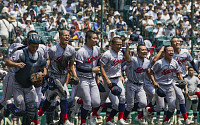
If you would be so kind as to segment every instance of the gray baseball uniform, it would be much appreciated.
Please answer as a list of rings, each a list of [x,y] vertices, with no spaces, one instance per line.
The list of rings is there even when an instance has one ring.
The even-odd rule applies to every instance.
[[[191,55],[187,49],[181,49],[180,53],[178,54],[174,52],[173,60],[174,59],[177,61],[181,68],[181,73],[184,78],[186,74],[186,72],[185,67],[187,63],[187,61],[191,62],[193,60]],[[173,87],[174,87],[177,99],[176,101],[177,106],[179,106],[179,104],[185,104],[185,99],[181,89],[175,85],[176,80],[177,82],[176,74],[174,74],[174,78],[175,78],[173,83]]]
[[[134,102],[135,96],[139,104],[139,108],[143,108],[147,105],[147,101],[145,92],[143,88],[143,85],[145,81],[146,73],[147,69],[149,68],[150,62],[149,60],[145,58],[143,62],[138,56],[136,57],[132,56],[134,57],[131,57],[131,62],[129,63],[127,63],[127,68],[126,72],[128,80],[126,86],[126,91],[127,105],[126,109],[127,111],[131,111],[134,106]]]
[[[51,47],[48,51],[49,58],[50,62],[49,69],[49,74],[53,77],[59,80],[63,86],[65,85],[67,76],[67,73],[69,69],[69,67],[67,64],[65,69],[58,69],[57,64],[58,61],[61,57],[63,55],[71,56],[72,57],[71,60],[74,60],[76,51],[74,50],[76,49],[69,45],[67,45],[67,46],[64,50],[60,45],[59,43],[58,45]],[[57,89],[55,90],[47,90],[46,93],[46,97],[48,101],[52,102],[55,99],[51,97],[55,97],[55,94],[59,96],[62,99],[60,100],[64,100],[68,98],[66,97],[68,96],[64,97],[63,96]],[[66,90],[67,94],[68,92],[68,88],[66,87],[63,88]]]
[[[79,85],[78,86],[78,94],[83,100],[83,107],[85,110],[89,110],[91,107],[91,106],[95,108],[99,106],[100,104],[100,96],[98,88],[96,82],[95,78],[96,74],[97,73],[89,72],[91,73],[86,73],[78,71],[77,72],[77,76],[79,77],[80,81]],[[76,61],[86,68],[92,68],[97,66],[98,59],[99,59],[101,54],[100,52],[100,48],[96,46],[93,46],[93,49],[91,49],[85,45],[83,47],[78,50],[76,57]]]
[[[173,59],[172,58],[171,62],[166,61],[165,58],[163,58],[159,60],[152,66],[151,70],[154,72],[154,76],[155,80],[159,85],[165,92],[166,93],[166,97],[165,97],[169,105],[169,111],[173,113],[176,107],[175,103],[174,88],[172,85],[172,83],[174,79],[174,74],[175,74],[182,71],[177,61]],[[164,99],[163,97],[159,97],[156,93],[156,102],[155,111],[157,112],[161,111],[164,107],[165,103],[164,104]]]
[[[106,51],[103,55],[100,61],[104,64],[104,69],[106,73],[111,82],[112,83],[116,83],[122,90],[121,94],[118,96],[119,100],[119,102],[116,96],[111,96],[109,97],[114,98],[110,100],[112,101],[114,100],[116,102],[112,102],[113,108],[113,109],[118,110],[118,103],[125,103],[125,90],[123,86],[122,82],[120,78],[121,74],[121,64],[123,60],[123,54],[120,50],[117,54],[114,50],[110,49],[111,50]],[[110,90],[107,85],[105,79],[104,80],[104,87],[106,91],[107,92],[101,93],[101,104],[105,103],[106,100],[109,95],[110,91]]]
[[[198,102],[198,98],[196,94],[195,96],[195,92],[198,92],[199,90],[197,87],[198,84],[200,84],[200,80],[195,76],[191,77],[189,76],[184,79],[187,83],[188,91],[189,96],[191,96],[191,100],[189,100],[186,96],[186,108],[188,113],[192,105],[193,112],[196,113],[197,113]],[[195,102],[197,103],[192,103]]]

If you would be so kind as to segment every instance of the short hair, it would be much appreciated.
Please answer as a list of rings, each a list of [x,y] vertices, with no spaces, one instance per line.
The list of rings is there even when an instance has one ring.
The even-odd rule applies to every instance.
[[[194,68],[190,66],[189,65],[188,70],[191,68],[194,70]]]
[[[67,31],[68,30],[63,29],[59,31],[59,36],[60,38],[63,34],[63,31]],[[68,31],[68,32],[69,32],[70,31]]]
[[[85,40],[87,43],[87,38],[91,39],[93,34],[97,34],[92,30],[90,30],[86,32]]]
[[[117,40],[121,40],[120,37],[114,37],[111,42],[112,42],[113,45]]]
[[[173,36],[170,41],[172,44],[172,40],[175,38],[179,38],[177,36]]]
[[[137,51],[140,51],[140,46],[145,46],[145,47],[147,46],[143,43],[144,44],[139,44],[137,47]]]
[[[168,47],[172,47],[173,48],[171,45],[167,45],[166,47],[165,45],[164,52],[166,52],[166,50]]]

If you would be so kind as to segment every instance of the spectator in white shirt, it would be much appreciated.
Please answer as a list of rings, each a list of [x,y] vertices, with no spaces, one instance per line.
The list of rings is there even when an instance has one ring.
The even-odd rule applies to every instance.
[[[186,29],[189,25],[190,27],[190,24],[188,20],[188,16],[184,16],[183,20],[184,18],[183,23],[183,25]]]
[[[168,23],[167,28],[166,30],[165,28],[165,31],[164,35],[168,37],[173,36],[177,35],[176,34],[174,27],[172,24],[173,23]]]
[[[27,13],[27,9],[29,7],[25,5],[25,1],[23,0],[21,0],[21,3],[19,9],[22,13],[23,15],[26,11]]]
[[[162,25],[163,24],[159,21],[157,21],[156,27],[153,31],[154,35],[154,38],[159,38],[157,37],[163,36],[164,32]]]
[[[153,4],[151,3],[149,3],[149,7],[148,14],[152,16],[152,18],[154,14],[153,9]]]
[[[53,7],[53,8],[57,8],[58,12],[62,12],[65,16],[66,12],[65,8],[61,1],[57,1],[57,2]]]
[[[180,11],[177,7],[175,10],[175,12],[174,17],[173,17],[175,21],[176,24],[178,24],[180,20],[184,19],[183,18],[181,14],[180,15]]]
[[[151,19],[148,13],[145,13],[144,18],[142,22],[142,24],[145,28],[146,29],[147,29],[154,26],[153,20]]]
[[[27,33],[30,31],[35,30],[34,25],[31,24],[31,18],[27,17],[26,22],[25,26],[26,24],[25,31]]]
[[[46,3],[45,1],[43,6],[44,8],[46,13],[50,13],[51,11],[51,6],[49,6],[49,4],[46,0]]]
[[[163,10],[164,12],[161,17],[161,19],[164,19],[166,21],[170,18],[168,13],[168,9],[165,9]]]

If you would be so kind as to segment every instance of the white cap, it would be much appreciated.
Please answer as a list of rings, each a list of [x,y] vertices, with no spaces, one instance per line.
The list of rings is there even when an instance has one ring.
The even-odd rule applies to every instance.
[[[118,15],[119,17],[120,13],[117,11],[115,11],[114,14],[114,16]]]

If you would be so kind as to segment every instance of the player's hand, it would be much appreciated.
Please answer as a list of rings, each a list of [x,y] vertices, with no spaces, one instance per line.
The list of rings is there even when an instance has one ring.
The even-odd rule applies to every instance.
[[[103,85],[104,83],[103,78],[100,76],[99,76],[98,80],[98,84],[100,81]]]
[[[154,85],[154,88],[156,88],[160,85],[159,84],[155,82],[153,85]]]
[[[106,84],[107,82],[108,87],[112,87],[112,84],[110,80],[108,80],[110,79],[106,80]]]
[[[200,79],[200,74],[198,74],[198,78]]]
[[[100,73],[100,66],[99,66],[92,68],[92,72],[96,73]]]
[[[17,62],[17,66],[21,68],[24,68],[26,64],[22,62],[18,63]]]
[[[127,48],[128,47],[132,44],[132,41],[130,39],[126,44]]]
[[[122,82],[123,85],[124,83],[124,79],[121,75],[120,78]]]

